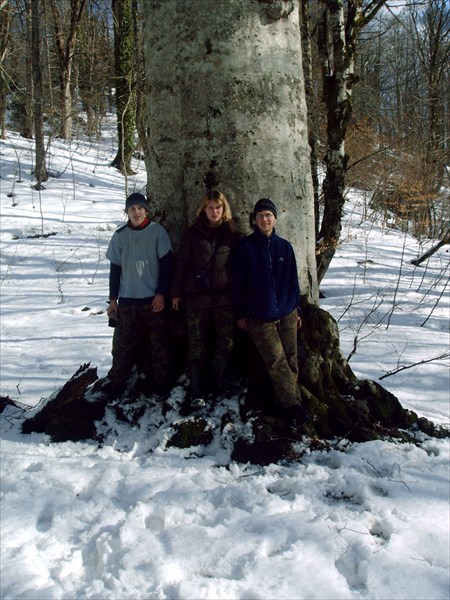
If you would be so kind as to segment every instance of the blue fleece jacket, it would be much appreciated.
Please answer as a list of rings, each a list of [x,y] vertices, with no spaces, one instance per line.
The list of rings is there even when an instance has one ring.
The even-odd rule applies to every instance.
[[[256,229],[254,233],[243,239],[238,244],[234,255],[233,266],[233,293],[235,313],[237,319],[248,317],[260,319],[267,321],[275,321],[299,308],[300,302],[300,293],[295,255],[292,245],[286,240],[278,236],[274,231],[270,237],[265,236]]]

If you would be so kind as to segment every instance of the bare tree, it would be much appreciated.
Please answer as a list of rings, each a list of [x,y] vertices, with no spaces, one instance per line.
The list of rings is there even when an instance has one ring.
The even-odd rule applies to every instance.
[[[9,42],[11,35],[10,29],[11,27],[11,6],[7,3],[0,5],[0,137],[5,138],[5,123],[6,101],[6,96],[9,85],[8,81],[9,75],[5,68],[5,61],[9,46]]]
[[[311,19],[309,11],[310,7],[310,0],[301,0],[300,5],[300,18],[302,51],[302,61],[305,84],[305,93],[308,116],[308,136],[311,153],[311,172],[313,184],[314,196],[315,227],[316,239],[319,237],[320,215],[319,188],[320,188],[318,172],[319,168],[319,132],[320,110],[314,88],[314,71],[312,45]]]
[[[372,129],[376,136],[370,146],[378,155],[376,160],[367,161],[367,170],[377,184],[373,197],[373,204],[396,215],[401,227],[406,227],[416,236],[440,237],[446,232],[448,218],[445,214],[445,199],[440,191],[445,175],[445,165],[448,161],[449,115],[449,33],[450,12],[446,3],[434,0],[421,3],[413,3],[392,14],[386,11],[379,15],[360,42],[360,66],[361,84],[355,87],[355,94],[358,98],[355,114],[361,123],[366,116],[366,123],[377,125]],[[366,157],[372,153],[366,150]]]
[[[358,39],[361,29],[367,25],[384,5],[386,0],[374,0],[363,6],[362,0],[320,0],[320,12],[318,30],[318,45],[321,64],[323,89],[323,99],[326,111],[327,133],[325,163],[326,172],[323,187],[324,210],[317,245],[318,278],[320,283],[323,278],[335,253],[336,245],[340,238],[342,226],[342,212],[345,200],[345,179],[348,161],[345,145],[346,134],[353,108],[352,101],[352,90],[356,80],[355,73],[355,63]]]
[[[437,193],[442,185],[445,164],[448,159],[448,134],[445,130],[444,118],[445,106],[448,102],[448,84],[446,97],[443,85],[444,79],[449,73],[450,43],[450,8],[446,0],[430,0],[425,9],[420,11],[413,6],[411,15],[425,87],[424,151],[424,174],[427,184],[428,191]]]
[[[72,114],[73,110],[72,103],[72,71],[73,61],[77,40],[77,34],[86,4],[86,0],[69,0],[68,7],[59,0],[47,0],[49,4],[53,20],[53,24],[55,35],[55,44],[57,53],[59,68],[58,72],[60,85],[60,117],[61,121],[60,130],[60,136],[64,139],[70,140],[72,136]],[[69,16],[67,25],[65,19],[67,12]]]
[[[9,125],[13,125],[25,138],[32,139],[34,130],[33,119],[33,91],[31,57],[31,3],[24,0],[10,0],[0,4],[0,108],[3,127],[5,127],[5,112],[9,107],[10,111]]]
[[[111,5],[110,0],[102,0],[102,2],[91,3],[87,4],[85,16],[81,25],[79,33],[79,50],[75,58],[78,77],[78,88],[80,97],[87,120],[87,133],[89,137],[101,135],[102,119],[111,106],[114,71],[113,61],[110,60],[114,53],[112,30],[109,25]]]
[[[34,111],[35,139],[35,148],[36,152],[35,161],[35,176],[37,181],[36,188],[41,190],[43,182],[47,181],[48,175],[45,163],[45,153],[43,113],[43,93],[41,59],[40,11],[41,0],[31,0],[31,20],[32,42],[32,64],[34,95]]]
[[[142,0],[132,0],[133,12],[133,23],[135,55],[136,93],[136,126],[138,137],[138,147],[141,152],[147,145],[147,133],[148,129],[147,116],[145,108],[145,69],[143,47],[143,34],[142,30],[143,22],[143,4]]]
[[[133,23],[133,5],[132,0],[112,0],[114,27],[115,53],[114,51],[116,101],[118,136],[118,152],[111,165],[119,169],[124,175],[132,173],[131,162],[133,152],[135,145],[134,139],[136,127],[136,94],[134,46],[135,41]]]

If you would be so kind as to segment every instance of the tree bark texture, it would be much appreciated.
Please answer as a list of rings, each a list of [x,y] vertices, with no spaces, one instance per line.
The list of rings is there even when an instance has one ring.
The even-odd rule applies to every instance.
[[[36,186],[39,190],[48,178],[45,162],[44,125],[43,120],[43,91],[41,61],[41,38],[39,20],[39,16],[40,4],[39,0],[36,0],[31,3],[31,24],[32,46],[33,95],[34,103],[35,146],[35,175],[37,182]]]
[[[321,1],[321,16],[319,28],[319,48],[322,67],[323,97],[327,115],[327,150],[325,158],[326,171],[323,186],[324,210],[317,246],[317,262],[319,283],[323,278],[333,257],[340,238],[342,226],[342,212],[344,204],[345,180],[348,158],[345,149],[345,137],[349,119],[352,112],[352,86],[354,82],[355,39],[354,24],[358,2],[350,2],[346,19],[343,0]]]
[[[315,303],[318,297],[315,261],[314,207],[302,64],[298,0],[280,2],[269,0],[146,0],[144,10],[146,17],[144,40],[149,131],[146,159],[148,178],[148,194],[154,214],[167,228],[176,248],[184,226],[192,221],[198,203],[208,188],[217,187],[228,197],[240,229],[248,233],[248,218],[256,200],[267,196],[276,203],[278,210],[277,232],[293,243],[297,256],[302,293]]]
[[[22,433],[41,432],[51,436],[52,441],[59,441],[91,439],[96,437],[96,428],[95,421],[104,417],[105,402],[90,402],[85,399],[86,390],[97,378],[97,369],[86,364],[81,366],[73,376],[58,392],[55,397],[49,400],[42,410],[33,417],[24,421],[22,427]]]
[[[7,56],[11,37],[11,20],[12,12],[11,7],[6,4],[1,10],[2,17],[0,21],[0,138],[4,139],[6,136],[6,122],[5,118],[7,105],[7,97],[8,85],[5,71],[3,67]]]

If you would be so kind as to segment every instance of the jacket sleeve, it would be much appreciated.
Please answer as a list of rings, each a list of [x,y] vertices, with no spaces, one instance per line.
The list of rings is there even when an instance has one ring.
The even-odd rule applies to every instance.
[[[122,270],[121,266],[111,262],[110,264],[109,283],[109,299],[118,299],[119,295],[120,283],[121,274]]]
[[[180,246],[175,263],[174,272],[170,291],[170,295],[172,298],[177,297],[183,297],[186,279],[190,263],[191,245],[191,236],[188,228],[185,232],[182,238]]]
[[[291,245],[292,258],[291,263],[291,275],[290,273],[291,281],[291,285],[295,294],[297,311],[300,317],[302,313],[300,306],[300,288],[298,279],[298,275],[296,259],[294,251]]]
[[[170,288],[172,280],[173,270],[173,266],[174,260],[172,251],[170,251],[165,255],[159,259],[159,273],[158,284],[156,292],[158,294],[163,294],[164,296],[168,296],[170,292]]]
[[[245,313],[245,308],[243,300],[245,293],[245,272],[244,268],[245,258],[245,254],[242,243],[238,242],[233,251],[231,259],[232,269],[232,285],[233,303],[235,314],[235,318],[238,320],[247,316]]]

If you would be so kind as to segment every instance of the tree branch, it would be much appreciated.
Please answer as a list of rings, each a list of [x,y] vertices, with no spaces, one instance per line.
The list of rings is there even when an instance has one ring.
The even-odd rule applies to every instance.
[[[424,261],[430,257],[442,247],[443,245],[450,244],[450,228],[442,240],[441,240],[429,250],[418,258],[411,260],[411,264],[418,266]]]
[[[401,366],[396,369],[387,372],[378,379],[381,380],[404,370],[412,368],[416,366],[432,362],[438,360],[444,359],[450,357],[450,353],[444,353],[442,355],[428,359],[424,359],[418,362],[409,365],[405,365]]]

